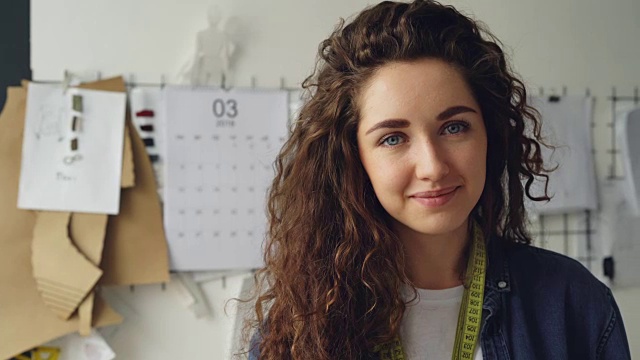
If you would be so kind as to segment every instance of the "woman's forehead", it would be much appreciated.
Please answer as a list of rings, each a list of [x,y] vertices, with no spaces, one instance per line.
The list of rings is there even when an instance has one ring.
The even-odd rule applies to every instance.
[[[463,105],[479,109],[470,88],[461,73],[453,66],[441,60],[435,59],[423,59],[410,62],[395,62],[384,65],[373,74],[361,91],[358,103],[361,121],[375,121],[380,118],[401,116],[405,114],[409,115],[419,112],[427,116],[439,114],[443,110],[450,106]]]

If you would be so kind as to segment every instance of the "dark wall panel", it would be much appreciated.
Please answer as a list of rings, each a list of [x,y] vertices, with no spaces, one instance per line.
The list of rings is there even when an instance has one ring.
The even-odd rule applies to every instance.
[[[20,80],[25,79],[31,79],[30,58],[30,0],[0,0],[0,108],[3,108],[6,97],[6,86],[20,85]]]

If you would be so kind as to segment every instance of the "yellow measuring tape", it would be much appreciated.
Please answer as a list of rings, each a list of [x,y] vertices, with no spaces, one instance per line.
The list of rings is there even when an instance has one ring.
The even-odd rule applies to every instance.
[[[486,252],[483,234],[478,225],[473,223],[473,238],[471,252],[467,266],[466,279],[471,282],[465,289],[459,313],[455,342],[452,357],[453,360],[467,359],[473,359],[475,348],[478,341],[481,323],[486,267]],[[390,342],[379,345],[374,348],[374,353],[377,353],[380,360],[405,360],[406,358],[400,339],[397,338]]]
[[[27,352],[10,359],[13,360],[58,360],[60,353],[60,348],[40,346]]]

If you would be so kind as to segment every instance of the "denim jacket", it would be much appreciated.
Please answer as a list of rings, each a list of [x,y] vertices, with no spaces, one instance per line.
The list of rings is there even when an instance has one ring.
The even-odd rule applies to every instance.
[[[571,258],[546,250],[522,244],[506,245],[498,238],[492,238],[487,247],[488,262],[483,309],[483,323],[480,340],[484,358],[500,360],[511,359],[592,359],[619,360],[630,359],[630,350],[620,312],[609,288],[594,277],[583,265]]]
[[[588,360],[592,359],[615,360],[630,360],[630,350],[620,312],[609,288],[599,281],[578,261],[550,251],[523,244],[506,244],[498,238],[493,238],[487,245],[487,269],[480,341],[484,360],[522,360],[565,359]],[[259,348],[252,346],[249,360],[258,360]],[[254,337],[252,344],[257,345],[258,339]]]

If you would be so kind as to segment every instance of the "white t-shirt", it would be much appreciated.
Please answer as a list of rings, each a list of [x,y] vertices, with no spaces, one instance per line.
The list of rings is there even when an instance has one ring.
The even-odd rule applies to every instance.
[[[465,287],[461,285],[453,288],[438,290],[417,289],[419,298],[408,304],[400,327],[400,336],[407,360],[447,360],[451,359],[455,340],[459,311]],[[477,343],[475,352],[474,360],[483,360],[480,343]],[[412,292],[407,289],[402,292],[408,300],[412,297]]]

